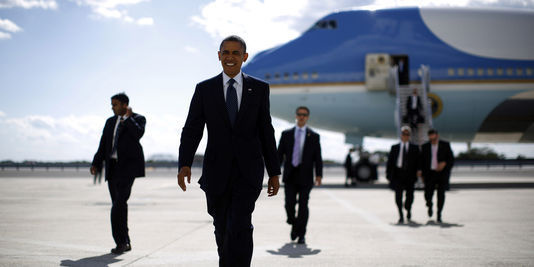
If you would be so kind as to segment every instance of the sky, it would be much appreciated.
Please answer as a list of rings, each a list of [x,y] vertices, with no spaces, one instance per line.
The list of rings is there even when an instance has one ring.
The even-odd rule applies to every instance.
[[[128,94],[133,111],[144,115],[147,119],[146,132],[141,142],[147,158],[163,154],[177,159],[180,133],[186,117],[191,97],[196,83],[219,74],[222,70],[216,54],[221,39],[231,34],[241,35],[247,42],[247,49],[250,57],[261,51],[294,39],[320,18],[334,11],[351,8],[382,8],[404,6],[439,6],[502,7],[534,10],[534,0],[439,0],[435,1],[347,0],[314,1],[310,0],[214,0],[187,1],[165,0],[0,0],[0,160],[30,160],[53,161],[91,160],[96,151],[106,118],[112,116],[110,97],[120,91]],[[337,161],[343,160],[349,145],[344,143],[344,136],[340,133],[317,129],[321,136],[324,158]],[[519,154],[534,157],[534,145],[514,144],[474,144],[473,147],[488,146],[509,157],[515,157]],[[370,151],[387,151],[396,140],[373,138],[364,138],[364,148]],[[273,117],[277,141],[282,130],[292,127],[293,123]],[[452,144],[456,153],[466,150],[466,144]],[[197,151],[202,154],[206,142],[205,137]]]

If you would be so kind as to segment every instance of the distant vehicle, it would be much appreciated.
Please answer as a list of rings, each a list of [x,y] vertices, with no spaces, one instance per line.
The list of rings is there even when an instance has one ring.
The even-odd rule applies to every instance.
[[[364,136],[397,138],[404,98],[415,88],[429,101],[425,109],[427,116],[424,129],[433,126],[439,129],[441,136],[452,141],[471,142],[534,142],[534,35],[532,31],[534,24],[534,12],[519,10],[449,8],[396,8],[377,10],[351,10],[332,13],[319,20],[299,37],[285,44],[258,53],[244,68],[244,72],[264,79],[271,84],[271,111],[273,115],[290,121],[294,119],[294,110],[297,105],[309,106],[313,114],[310,125],[344,133],[347,143],[361,145]]]

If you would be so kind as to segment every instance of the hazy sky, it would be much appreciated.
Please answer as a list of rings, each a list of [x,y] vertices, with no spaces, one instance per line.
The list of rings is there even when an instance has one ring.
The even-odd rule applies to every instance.
[[[177,155],[180,134],[195,84],[220,73],[221,67],[216,55],[220,39],[230,34],[238,34],[246,40],[248,51],[251,57],[260,51],[293,39],[323,16],[340,9],[368,6],[376,8],[400,6],[470,6],[523,8],[534,9],[534,0],[415,1],[369,0],[350,1],[346,0],[313,1],[299,0],[223,0],[209,1],[143,0],[0,0],[0,160],[91,160],[97,147],[105,119],[112,115],[109,96],[124,91],[129,95],[133,110],[147,117],[146,133],[142,140],[147,158],[158,153]],[[342,134],[321,130],[324,159],[343,160],[347,147]],[[493,147],[511,157],[521,154],[534,157],[534,145],[498,145]],[[394,141],[366,137],[363,145],[370,150],[387,150]],[[281,130],[290,127],[292,123],[273,118],[278,139]],[[457,151],[465,150],[465,144],[456,144],[453,148]],[[204,152],[202,143],[199,152]]]

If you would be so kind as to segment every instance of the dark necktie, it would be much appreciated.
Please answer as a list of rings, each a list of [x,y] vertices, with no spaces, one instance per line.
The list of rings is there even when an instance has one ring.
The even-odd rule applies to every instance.
[[[111,154],[113,155],[117,150],[118,142],[119,135],[121,131],[121,129],[123,125],[124,118],[121,115],[120,120],[120,121],[115,132],[113,143],[113,145]]]
[[[226,99],[226,104],[229,117],[232,127],[234,124],[236,119],[238,108],[237,99],[237,95],[236,90],[233,85],[235,82],[235,80],[230,78],[229,83],[227,90]]]
[[[403,154],[402,165],[402,169],[407,169],[407,156],[408,158],[407,154],[408,144],[404,144],[403,149]]]

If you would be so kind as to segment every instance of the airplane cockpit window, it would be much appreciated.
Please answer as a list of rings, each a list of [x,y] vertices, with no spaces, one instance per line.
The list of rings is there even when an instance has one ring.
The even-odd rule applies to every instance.
[[[337,21],[333,20],[321,20],[323,21],[319,21],[311,28],[314,29],[336,29],[337,27]]]

